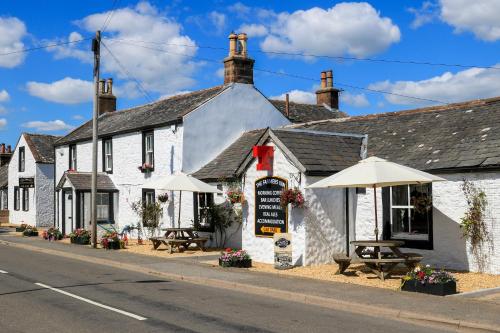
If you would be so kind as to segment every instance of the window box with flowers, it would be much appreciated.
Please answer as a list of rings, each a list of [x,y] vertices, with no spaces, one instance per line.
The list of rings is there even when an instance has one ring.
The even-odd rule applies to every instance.
[[[244,250],[237,250],[229,248],[224,250],[219,258],[219,266],[224,267],[248,268],[252,267],[252,261],[249,254]]]
[[[441,296],[456,294],[456,278],[451,274],[443,270],[435,270],[428,265],[424,267],[418,266],[403,277],[402,282],[401,290],[411,292],[417,292]]]
[[[125,248],[125,242],[119,238],[118,233],[116,232],[108,232],[104,233],[101,239],[101,244],[104,249],[113,250],[117,250]]]
[[[144,173],[148,173],[154,170],[154,169],[153,165],[146,163],[145,163],[138,167],[139,170]]]
[[[43,231],[42,236],[45,240],[51,241],[55,241],[63,239],[63,234],[56,228],[52,227],[47,230]]]
[[[291,204],[293,208],[304,208],[305,206],[305,201],[304,197],[302,193],[299,189],[295,188],[293,189],[286,189],[282,191],[280,198],[280,205],[284,208],[285,208],[290,204]]]
[[[85,245],[89,245],[90,243],[91,233],[88,231],[84,229],[79,228],[79,229],[74,230],[74,232],[70,233],[69,237],[72,244]]]

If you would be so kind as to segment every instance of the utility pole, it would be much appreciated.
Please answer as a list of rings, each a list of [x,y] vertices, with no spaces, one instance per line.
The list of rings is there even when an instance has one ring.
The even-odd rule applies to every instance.
[[[91,239],[92,247],[97,249],[97,201],[96,203],[97,195],[97,161],[98,125],[99,103],[99,81],[100,55],[101,33],[98,29],[96,36],[92,41],[92,50],[94,54],[94,69],[93,73],[94,77],[94,91],[95,89],[93,108],[92,155],[92,167],[91,190],[91,227],[92,225]]]

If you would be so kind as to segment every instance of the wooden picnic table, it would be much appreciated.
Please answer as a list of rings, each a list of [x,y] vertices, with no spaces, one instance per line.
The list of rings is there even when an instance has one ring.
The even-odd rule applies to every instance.
[[[205,237],[199,237],[195,234],[195,230],[192,228],[166,228],[161,230],[166,232],[164,237],[153,237],[149,239],[152,241],[154,250],[157,250],[161,244],[166,245],[170,253],[173,253],[175,249],[179,252],[182,252],[186,249],[192,244],[196,244],[202,251],[205,251],[205,244],[209,239]]]
[[[384,241],[363,240],[361,241],[352,241],[351,244],[355,246],[355,252],[358,258],[354,260],[346,256],[338,256],[333,259],[339,264],[339,273],[343,273],[352,262],[361,262],[380,278],[381,280],[385,280],[387,278],[393,273],[395,268],[399,264],[405,264],[409,269],[413,269],[422,259],[422,255],[415,253],[402,253],[399,248],[405,243],[402,241],[396,241],[392,240]],[[383,251],[384,248],[389,249],[389,251]]]

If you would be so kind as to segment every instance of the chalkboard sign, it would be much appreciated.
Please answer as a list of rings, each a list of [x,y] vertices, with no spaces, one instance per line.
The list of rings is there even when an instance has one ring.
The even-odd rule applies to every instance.
[[[288,229],[287,214],[287,209],[280,206],[280,200],[281,192],[287,188],[287,180],[277,177],[265,177],[255,181],[255,235],[265,237],[273,237],[274,233],[286,233]]]
[[[19,187],[22,188],[34,188],[34,178],[19,178]]]

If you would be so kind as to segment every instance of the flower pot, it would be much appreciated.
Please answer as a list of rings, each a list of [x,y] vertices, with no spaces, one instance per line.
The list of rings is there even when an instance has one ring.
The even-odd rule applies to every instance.
[[[106,249],[111,250],[119,250],[121,248],[120,241],[109,241],[107,244],[107,245]]]
[[[25,231],[27,230],[23,231],[23,236],[30,237],[38,237],[39,233],[38,235],[38,231],[34,231],[28,232]]]
[[[86,237],[72,237],[70,240],[70,241],[72,244],[83,245],[89,245],[90,243],[90,238]]]
[[[402,285],[401,290],[411,292],[416,292],[429,294],[433,295],[444,296],[454,294],[456,294],[456,281],[449,281],[445,283],[428,284],[423,284],[416,280],[409,280],[407,281],[403,281]]]
[[[23,227],[16,227],[15,230],[17,232],[24,232],[25,228]]]
[[[219,257],[219,266],[224,267],[231,267],[244,268],[248,268],[252,267],[252,259],[247,259],[235,261],[231,261],[229,264],[229,265],[223,263],[221,259]]]

